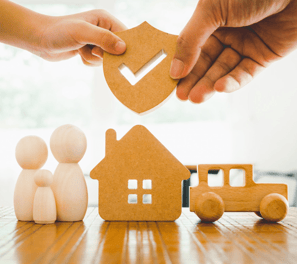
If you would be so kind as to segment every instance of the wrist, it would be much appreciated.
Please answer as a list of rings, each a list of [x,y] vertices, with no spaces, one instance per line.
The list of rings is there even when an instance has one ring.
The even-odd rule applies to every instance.
[[[48,25],[50,20],[48,16],[37,14],[36,16],[32,17],[30,17],[30,20],[32,20],[32,24],[30,21],[24,28],[25,33],[21,36],[20,40],[20,45],[17,46],[21,48],[27,50],[32,53],[39,56],[43,53],[42,41],[43,33],[46,29]]]
[[[49,16],[38,14],[38,24],[33,25],[32,30],[32,38],[28,43],[28,50],[33,53],[43,58],[43,54],[47,53],[48,49],[47,45],[48,39],[51,36],[48,36],[47,31],[48,33],[48,28],[55,23],[56,23],[57,18]]]

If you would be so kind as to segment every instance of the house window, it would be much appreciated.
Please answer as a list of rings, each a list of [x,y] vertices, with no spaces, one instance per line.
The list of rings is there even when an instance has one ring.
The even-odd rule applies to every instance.
[[[143,189],[152,189],[152,181],[150,180],[143,180]]]
[[[142,187],[141,189],[141,184],[139,190],[138,189],[138,180],[134,179],[130,179],[129,181],[128,179],[128,189],[131,190],[138,190],[134,192],[137,192],[138,194],[128,194],[128,203],[131,204],[136,204],[138,203],[138,199],[137,197],[139,194],[140,198],[142,195],[142,204],[152,204],[152,194],[143,194],[142,190],[151,190],[152,188],[152,180],[148,179],[142,180]]]
[[[150,194],[144,194],[143,197],[143,204],[152,204],[152,195]]]
[[[129,194],[128,197],[128,203],[131,204],[137,204],[137,194]]]
[[[128,181],[128,189],[137,189],[137,180],[133,179],[129,180]]]

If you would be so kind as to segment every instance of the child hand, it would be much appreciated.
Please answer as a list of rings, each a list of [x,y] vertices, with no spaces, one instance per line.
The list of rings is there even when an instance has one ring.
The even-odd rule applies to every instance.
[[[80,55],[84,64],[90,66],[95,66],[101,63],[104,51],[114,54],[121,54],[125,52],[126,46],[124,42],[112,32],[115,32],[125,30],[126,28],[121,22],[104,10],[94,10],[72,15],[60,17],[49,17],[45,27],[40,37],[40,52],[38,55],[43,58],[50,61],[56,61],[68,59],[78,54]]]

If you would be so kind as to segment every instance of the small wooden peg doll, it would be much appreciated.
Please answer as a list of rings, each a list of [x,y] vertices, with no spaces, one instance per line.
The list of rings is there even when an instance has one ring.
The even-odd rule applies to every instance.
[[[34,179],[37,186],[38,186],[35,195],[33,206],[33,218],[36,224],[51,224],[55,222],[57,217],[55,200],[53,192],[50,186],[53,180],[53,176],[51,172],[47,170],[40,170],[36,172]]]

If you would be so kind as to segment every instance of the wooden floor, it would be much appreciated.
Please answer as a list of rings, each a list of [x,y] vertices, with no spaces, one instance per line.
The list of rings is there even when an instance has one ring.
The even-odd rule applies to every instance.
[[[222,263],[258,263],[297,263],[297,208],[290,208],[290,212],[284,221],[278,224],[268,224],[252,213],[225,213],[223,217],[214,224],[201,223],[196,215],[184,209],[180,218],[174,222],[105,222],[99,217],[97,208],[89,208],[86,216],[83,222],[60,222],[50,225],[38,225],[31,222],[17,222],[12,208],[0,207],[0,263],[6,264],[29,263],[102,263],[106,264],[117,263],[209,263],[217,264]]]

